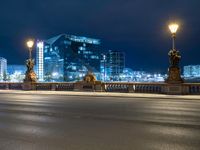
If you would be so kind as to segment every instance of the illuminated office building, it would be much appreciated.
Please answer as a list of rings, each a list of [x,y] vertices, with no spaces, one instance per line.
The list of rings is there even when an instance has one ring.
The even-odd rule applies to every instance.
[[[4,74],[7,74],[7,60],[5,58],[1,57],[0,58],[0,79],[2,80],[4,76]]]
[[[7,71],[9,78],[8,80],[11,82],[23,82],[23,81],[25,77],[25,73],[27,69],[25,65],[8,65],[7,70]]]
[[[38,48],[38,54],[43,50],[43,57],[42,55],[38,55],[37,56],[37,66],[38,74],[42,73],[40,74],[42,78],[42,74],[45,81],[76,81],[82,79],[83,76],[89,71],[90,71],[96,74],[96,75],[100,74],[100,40],[96,39],[89,38],[71,35],[62,34],[60,35],[47,40],[43,41],[43,49]],[[42,66],[43,63],[43,68]]]
[[[106,57],[107,59],[106,54],[101,54],[100,61],[100,65],[101,79],[100,77],[101,81],[107,81],[109,77],[108,78],[107,71],[107,61]]]
[[[36,58],[36,72],[38,80],[39,81],[44,81],[44,43],[42,41],[38,41],[37,43]]]
[[[123,71],[125,67],[125,56],[124,52],[119,51],[109,50],[109,51],[106,55],[106,72],[108,79],[106,80],[115,81],[120,81],[120,75],[123,74]]]
[[[24,65],[8,65],[7,69],[7,73],[10,75],[17,73],[25,75],[26,70],[26,66]]]

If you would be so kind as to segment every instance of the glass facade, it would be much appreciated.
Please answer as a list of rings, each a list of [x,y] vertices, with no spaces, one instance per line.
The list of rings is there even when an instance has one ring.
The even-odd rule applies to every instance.
[[[17,72],[18,73],[26,75],[25,74],[26,70],[26,66],[24,65],[8,65],[7,72],[10,76],[11,75]]]
[[[62,34],[62,35],[57,36],[43,42],[43,56],[42,54],[40,58],[38,54],[37,56],[37,66],[41,66],[41,67],[37,67],[38,73],[43,72],[39,70],[43,70],[43,71],[44,81],[74,81],[81,80],[84,75],[89,71],[90,71],[98,75],[100,72],[100,40],[96,39],[89,38],[71,35]],[[39,54],[42,50],[38,48],[38,52]],[[43,69],[42,68],[42,61],[42,57],[43,57]]]
[[[44,43],[42,41],[38,41],[37,43],[36,58],[36,70],[38,81],[44,81],[44,49],[43,51],[44,47]]]
[[[5,58],[1,57],[0,58],[0,79],[1,81],[4,80],[5,75],[6,77],[7,71],[7,60]]]
[[[104,55],[102,55],[101,64],[101,74],[104,75],[105,79],[105,80],[110,81],[120,81],[121,79],[120,75],[123,74],[123,71],[125,67],[125,56],[124,52],[118,51],[109,50],[109,52]]]

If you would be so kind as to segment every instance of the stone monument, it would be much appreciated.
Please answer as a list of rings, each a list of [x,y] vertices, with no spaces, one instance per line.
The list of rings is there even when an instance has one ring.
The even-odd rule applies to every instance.
[[[102,83],[101,81],[97,81],[95,75],[91,72],[89,71],[85,76],[83,79],[83,81],[79,81],[75,83],[75,91],[93,91],[91,92],[98,91],[102,91]]]

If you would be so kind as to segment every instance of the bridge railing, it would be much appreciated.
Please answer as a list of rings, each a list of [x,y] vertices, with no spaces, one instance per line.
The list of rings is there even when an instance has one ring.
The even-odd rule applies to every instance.
[[[165,84],[163,83],[134,83],[118,82],[116,83],[104,83],[106,93],[107,92],[122,92],[133,93],[131,92],[140,93],[156,93],[160,94],[164,92],[164,90]]]
[[[6,82],[2,83],[1,81],[0,86],[0,90],[23,90],[23,83],[14,83],[8,82],[10,83]]]
[[[162,94],[166,94],[166,89],[167,89],[169,85],[165,83],[141,83],[123,82],[107,82],[100,84],[101,88],[98,88],[103,92],[113,92],[132,93],[149,93]],[[77,83],[71,82],[61,82],[57,83],[34,83],[31,85],[31,89],[33,90],[37,90],[58,91],[74,91],[75,89],[75,84]],[[182,94],[198,95],[199,94],[200,96],[200,83],[183,83],[185,84],[181,84],[181,90],[183,91]],[[24,88],[24,83],[10,83],[6,82],[2,83],[1,81],[0,86],[0,90],[23,90]]]
[[[197,95],[200,94],[200,83],[184,83],[185,86],[188,87],[188,93],[192,95],[196,95],[195,94]]]
[[[33,84],[36,91],[37,90],[46,90],[61,91],[73,91],[74,89],[74,83],[66,82],[60,82],[58,83],[35,83]]]

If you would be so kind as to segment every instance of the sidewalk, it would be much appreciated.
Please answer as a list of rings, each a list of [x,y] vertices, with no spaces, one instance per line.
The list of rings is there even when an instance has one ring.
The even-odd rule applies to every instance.
[[[66,91],[26,91],[8,90],[0,90],[0,94],[25,94],[46,95],[53,95],[70,96],[88,96],[105,97],[119,97],[136,98],[149,98],[169,99],[174,99],[191,100],[200,100],[200,95],[173,95],[155,94],[137,93],[120,93],[96,92],[84,92]]]

